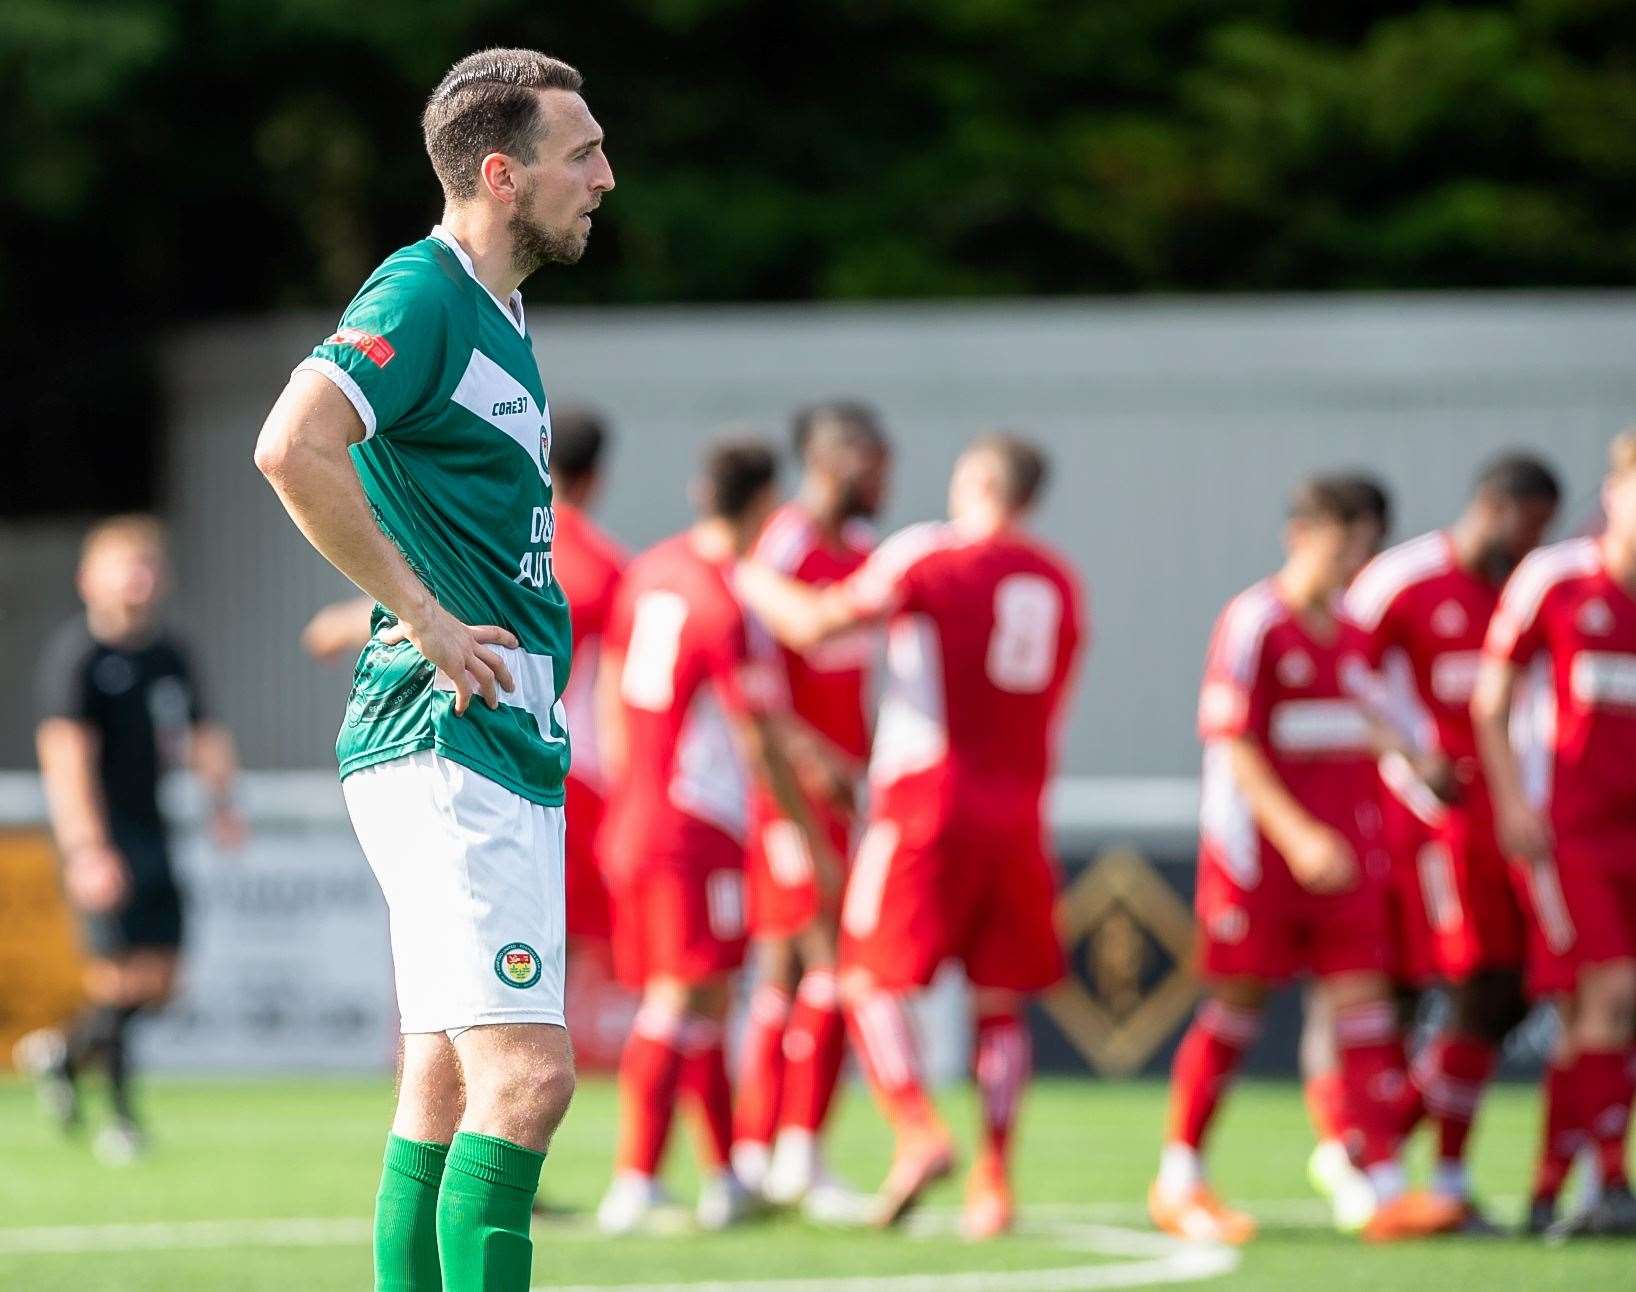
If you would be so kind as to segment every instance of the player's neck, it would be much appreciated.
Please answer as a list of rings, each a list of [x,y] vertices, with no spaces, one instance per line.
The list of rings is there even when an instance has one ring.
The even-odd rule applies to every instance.
[[[1616,535],[1610,529],[1601,536],[1600,549],[1603,562],[1611,577],[1636,597],[1636,536],[1624,537]]]
[[[479,204],[446,207],[440,225],[457,240],[470,258],[475,276],[497,300],[506,303],[519,287],[524,275],[516,269],[512,235],[503,216]]]
[[[1282,599],[1291,610],[1305,618],[1328,619],[1330,615],[1335,592],[1317,572],[1307,568],[1303,562],[1292,560],[1286,562],[1274,577],[1274,582]]]
[[[732,522],[720,517],[708,517],[695,522],[689,531],[689,544],[698,556],[711,564],[725,564],[736,560],[742,553],[737,527]]]
[[[818,483],[809,478],[804,478],[795,500],[796,505],[805,513],[824,540],[832,545],[838,543],[847,520],[833,495]]]
[[[1015,518],[1002,507],[985,505],[969,507],[950,517],[954,529],[967,539],[982,539],[994,536],[1012,527]]]
[[[86,610],[87,627],[92,638],[103,645],[121,647],[138,645],[149,638],[154,630],[151,616],[136,614],[117,606],[99,607],[88,606]]]

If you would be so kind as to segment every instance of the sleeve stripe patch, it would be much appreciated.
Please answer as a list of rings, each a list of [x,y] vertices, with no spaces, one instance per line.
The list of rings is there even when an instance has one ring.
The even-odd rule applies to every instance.
[[[316,372],[331,381],[351,403],[363,423],[366,440],[373,436],[377,428],[376,417],[370,401],[350,374],[333,361],[319,356],[311,356],[299,363],[293,372],[308,371]]]

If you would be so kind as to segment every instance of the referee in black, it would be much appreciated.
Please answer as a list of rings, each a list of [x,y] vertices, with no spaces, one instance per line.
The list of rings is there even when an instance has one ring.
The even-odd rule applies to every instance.
[[[183,923],[182,899],[171,866],[166,827],[157,801],[160,776],[173,767],[190,764],[212,799],[215,841],[226,848],[242,844],[246,827],[232,800],[237,756],[226,730],[205,720],[196,681],[183,647],[158,621],[169,578],[163,528],[153,516],[126,514],[95,524],[84,540],[76,583],[86,610],[52,636],[39,669],[37,749],[52,831],[62,860],[64,888],[78,919],[86,962],[86,1009],[65,1029],[32,1032],[17,1043],[17,1066],[39,1078],[43,1106],[67,1129],[80,1124],[77,1078],[94,1066],[107,1074],[113,1117],[94,1140],[98,1156],[112,1165],[130,1162],[145,1143],[132,1107],[127,1037],[133,1017],[168,1000],[174,987]]]

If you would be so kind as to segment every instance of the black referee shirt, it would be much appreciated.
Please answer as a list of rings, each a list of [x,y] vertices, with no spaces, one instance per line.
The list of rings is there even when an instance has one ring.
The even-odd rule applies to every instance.
[[[109,815],[109,829],[117,836],[133,831],[156,832],[164,828],[158,804],[158,783],[162,772],[178,765],[184,757],[190,727],[202,720],[203,710],[193,672],[183,649],[175,639],[159,632],[138,647],[115,647],[94,640],[83,616],[63,625],[51,638],[40,665],[37,683],[38,718],[67,718],[90,724],[100,735],[100,783]]]

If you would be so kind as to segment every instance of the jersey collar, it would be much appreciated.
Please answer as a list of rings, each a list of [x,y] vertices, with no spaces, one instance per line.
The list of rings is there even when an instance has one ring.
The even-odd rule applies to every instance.
[[[482,289],[504,314],[520,336],[525,334],[525,319],[521,290],[512,292],[508,302],[502,303],[476,275],[473,263],[469,255],[453,234],[439,223],[432,228],[429,236],[446,246],[456,257],[466,272]]]

